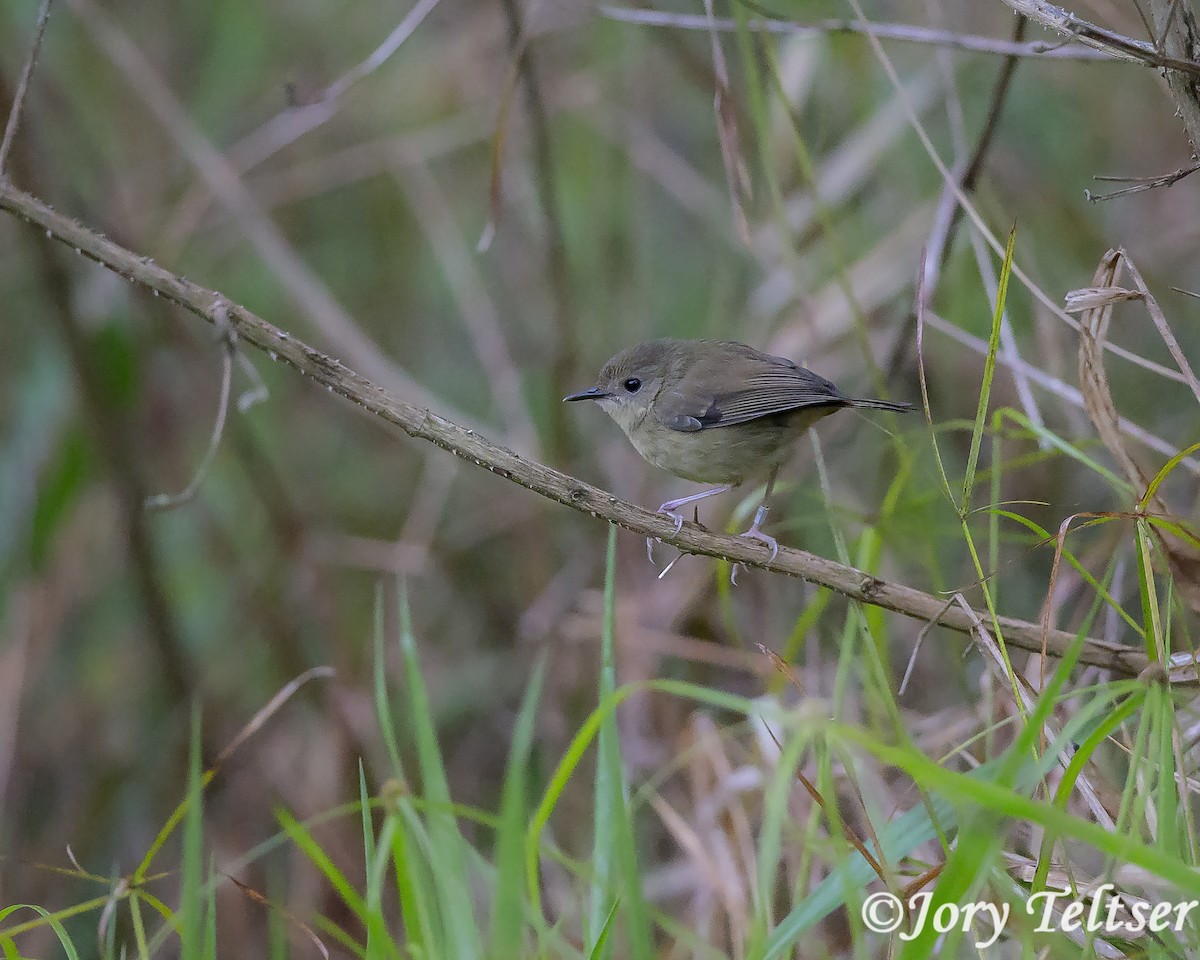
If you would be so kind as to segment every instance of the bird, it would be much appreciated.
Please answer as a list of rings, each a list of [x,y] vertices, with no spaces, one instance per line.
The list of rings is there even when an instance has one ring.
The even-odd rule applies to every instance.
[[[593,387],[565,396],[564,402],[593,400],[616,422],[644,460],[682,479],[718,486],[662,503],[657,511],[674,518],[677,533],[685,520],[678,508],[732,489],[752,478],[766,476],[765,494],[750,528],[740,535],[766,544],[773,560],[779,551],[777,539],[763,531],[777,474],[793,443],[818,421],[842,408],[871,409],[902,413],[914,409],[910,403],[850,397],[830,381],[787,358],[769,354],[743,343],[727,340],[661,338],[630,346],[606,361]],[[653,539],[647,538],[647,551],[653,563]]]

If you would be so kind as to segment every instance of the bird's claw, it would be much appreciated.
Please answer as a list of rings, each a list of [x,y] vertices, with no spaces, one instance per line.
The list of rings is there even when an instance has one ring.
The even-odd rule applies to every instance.
[[[751,528],[738,536],[761,542],[770,548],[771,554],[768,562],[772,561],[778,556],[779,548],[777,540],[760,529],[760,524],[765,521],[766,511],[765,507],[760,507]],[[738,570],[741,564],[735,562],[731,568],[730,581],[732,585],[736,585],[736,578]]]
[[[674,534],[676,535],[681,531],[684,520],[683,516],[673,510],[669,509],[671,502],[669,501],[658,508],[658,512],[670,517],[674,520]],[[646,540],[648,558],[651,564],[655,565],[653,553],[653,545],[657,538],[647,537]]]
[[[764,544],[770,548],[771,552],[770,560],[772,561],[777,557],[779,550],[779,546],[777,540],[773,537],[759,530],[755,527],[738,536],[756,540]]]

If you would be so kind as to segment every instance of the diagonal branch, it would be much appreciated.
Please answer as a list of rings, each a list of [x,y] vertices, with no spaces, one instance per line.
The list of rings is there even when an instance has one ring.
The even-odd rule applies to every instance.
[[[1082,19],[1061,7],[1042,0],[1004,0],[1011,8],[1042,26],[1120,59],[1160,68],[1178,71],[1193,78],[1200,78],[1200,62],[1173,54],[1170,47],[1164,52],[1157,49],[1154,44],[1120,34]]]
[[[30,79],[37,62],[50,12],[51,0],[42,0],[39,11],[33,38],[25,64],[21,73],[0,144],[0,179],[5,178],[4,170],[7,158],[20,123],[23,107],[28,90]]]
[[[768,547],[743,538],[714,533],[694,523],[685,523],[677,533],[673,519],[616,498],[602,490],[538,462],[520,456],[426,409],[400,400],[343,365],[212,290],[177,275],[103,237],[8,183],[0,183],[0,207],[96,262],[174,302],[213,324],[225,318],[240,338],[295,367],[298,371],[416,438],[423,439],[550,500],[619,525],[642,536],[653,537],[689,553],[705,555],[797,577],[828,588],[852,599],[970,634],[975,622],[960,606],[946,606],[944,599],[801,550],[782,547],[772,561]],[[1003,616],[998,621],[1008,645],[1033,652],[1060,657],[1076,642],[1074,634]],[[1084,642],[1078,661],[1106,668],[1126,676],[1136,676],[1149,666],[1141,649],[1090,638]],[[1183,679],[1195,681],[1194,671]]]

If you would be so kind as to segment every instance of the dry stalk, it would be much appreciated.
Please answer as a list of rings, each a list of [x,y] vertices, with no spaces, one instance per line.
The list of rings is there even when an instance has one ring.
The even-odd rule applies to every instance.
[[[216,292],[180,276],[94,232],[10,184],[0,182],[0,207],[87,257],[214,324],[225,310],[238,337],[293,367],[312,380],[416,438],[423,439],[543,497],[671,545],[684,552],[704,555],[805,579],[855,600],[925,621],[933,621],[958,632],[971,633],[974,620],[958,607],[946,607],[944,599],[801,550],[783,547],[772,561],[768,547],[743,538],[715,533],[688,521],[676,532],[674,521],[661,514],[619,499],[605,491],[489,441],[474,431],[394,396],[343,365]],[[1043,631],[1038,624],[1002,616],[997,621],[1008,645],[1061,658],[1074,644],[1076,635],[1062,630]],[[1105,668],[1125,676],[1138,676],[1149,663],[1141,649],[1087,637],[1078,656],[1079,662]],[[1197,682],[1195,669],[1187,671],[1186,682]]]

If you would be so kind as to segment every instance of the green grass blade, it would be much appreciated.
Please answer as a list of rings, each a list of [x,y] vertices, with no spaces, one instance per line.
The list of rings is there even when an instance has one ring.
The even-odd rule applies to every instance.
[[[371,799],[367,787],[364,767],[361,758],[358,765],[360,803],[365,859],[368,870],[375,855],[375,841],[371,810]]]
[[[614,881],[616,854],[616,819],[624,815],[623,783],[615,712],[601,722],[597,735],[596,774],[594,789],[592,875],[588,924],[584,936],[584,948],[590,954],[594,953],[606,918],[612,911],[615,900]],[[607,541],[598,700],[602,702],[611,697],[616,689],[614,653],[615,561],[616,526],[609,524]]]
[[[183,828],[182,882],[179,927],[181,960],[195,960],[203,955],[202,932],[204,919],[203,870],[203,814],[202,810],[203,788],[200,754],[201,750],[201,722],[199,707],[195,706],[192,712],[191,738],[189,756],[188,803]]]
[[[15,904],[0,909],[0,924],[14,912],[20,910],[29,910],[38,914],[41,919],[37,926],[51,926],[68,960],[79,960],[79,953],[61,921],[62,915],[53,913],[33,904]],[[7,933],[0,933],[0,944],[7,955],[20,956],[15,943]]]
[[[353,913],[366,923],[368,913],[365,902],[342,872],[314,839],[307,826],[294,818],[288,810],[277,807],[276,818],[289,838],[308,858],[314,864]]]
[[[595,953],[602,930],[606,928],[616,900],[623,900],[630,951],[633,957],[651,957],[651,934],[649,920],[641,890],[641,876],[638,868],[628,788],[621,759],[615,710],[607,715],[598,730],[592,871],[591,912],[585,947],[589,954]],[[616,693],[615,634],[616,526],[610,524],[606,560],[599,696],[601,703]],[[621,895],[617,896],[615,879],[619,876]]]
[[[975,476],[984,428],[986,422],[991,387],[996,367],[996,358],[999,350],[1002,321],[1014,254],[1016,229],[1015,224],[1010,232],[1001,271],[978,404],[964,479],[960,510],[964,518],[970,509],[970,496],[975,480]]]
[[[420,858],[422,837],[418,833],[420,821],[407,797],[398,795],[385,801],[390,816],[397,818],[397,829],[392,833],[390,851],[402,918],[404,922],[408,951],[416,956],[437,956],[432,939],[437,913],[432,880],[427,863]]]
[[[523,928],[525,879],[523,849],[525,824],[527,813],[527,769],[532,746],[536,713],[545,674],[545,654],[537,660],[516,721],[503,789],[500,814],[495,846],[494,900],[490,939],[492,957],[517,957],[523,954]]]
[[[444,922],[445,946],[450,956],[467,960],[483,954],[481,935],[474,913],[474,899],[467,871],[465,844],[452,811],[452,802],[444,765],[437,739],[432,710],[422,678],[406,588],[401,584],[399,600],[401,652],[405,666],[409,722],[415,739],[424,797],[432,806],[427,818],[433,861],[436,865],[433,875]]]
[[[596,960],[609,955],[608,943],[613,924],[617,915],[620,901],[617,897],[613,902],[607,914],[599,931],[594,944],[588,955],[588,960]]]
[[[380,729],[392,766],[392,775],[398,777],[403,777],[403,771],[387,685],[385,662],[384,633],[383,582],[376,583],[375,595],[373,645],[373,663],[375,707]]]
[[[1050,748],[1036,762],[1024,743],[1014,743],[1005,754],[965,774],[953,774],[911,748],[894,748],[894,755],[911,757],[915,763],[928,764],[947,776],[989,781],[1000,796],[1016,796],[1016,790],[1029,791],[1056,765],[1059,752],[1083,739],[1104,714],[1112,698],[1133,689],[1136,681],[1097,690],[1097,696],[1071,716]],[[876,875],[859,852],[853,851],[824,880],[796,905],[769,935],[759,960],[773,960],[793,949],[804,933],[847,902],[847,889],[863,889]],[[883,863],[894,863],[959,823],[961,803],[940,792],[932,792],[927,804],[920,804],[893,818],[878,833],[882,856],[873,841],[867,845]],[[855,743],[871,743],[868,749],[889,749],[857,731],[839,728],[843,739]],[[937,781],[916,775],[915,780],[932,789],[939,786]]]

